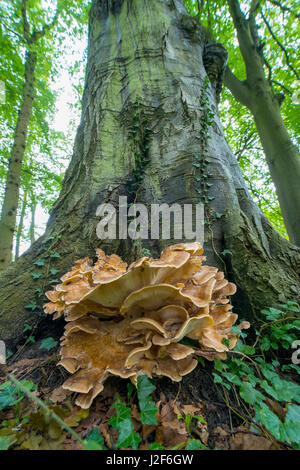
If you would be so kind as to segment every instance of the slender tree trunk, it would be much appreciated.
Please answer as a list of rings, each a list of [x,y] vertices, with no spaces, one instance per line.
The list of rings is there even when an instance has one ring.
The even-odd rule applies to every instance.
[[[31,212],[31,218],[29,230],[29,235],[31,243],[32,244],[34,243],[35,239],[35,220],[36,208],[37,204],[35,200],[34,195],[32,195]]]
[[[278,102],[274,98],[269,91],[269,99],[262,100],[258,93],[253,108],[253,113],[258,133],[260,137],[270,172],[273,181],[275,185],[278,198],[286,228],[291,242],[300,247],[300,162],[298,150],[291,140],[282,119]]]
[[[207,219],[204,250],[209,262],[226,271],[226,276],[238,284],[238,292],[233,298],[236,312],[252,320],[259,312],[260,308],[297,297],[299,285],[300,250],[278,235],[251,199],[235,158],[225,140],[218,114],[214,87],[207,82],[207,72],[203,65],[203,52],[206,44],[205,33],[197,21],[188,15],[181,0],[94,0],[90,12],[89,47],[81,123],[77,132],[72,160],[66,173],[61,193],[52,210],[45,234],[14,264],[8,267],[0,279],[0,337],[15,345],[22,337],[23,323],[36,318],[37,312],[23,308],[32,301],[44,303],[35,296],[36,287],[47,291],[52,277],[48,275],[50,266],[60,271],[57,277],[65,273],[77,258],[88,255],[94,256],[95,247],[100,247],[109,253],[116,252],[130,262],[138,255],[131,240],[98,240],[96,229],[99,219],[96,214],[97,207],[105,201],[118,206],[118,197],[128,195],[128,203],[134,198],[148,206],[153,203],[179,204],[204,202]],[[156,257],[165,246],[179,241],[178,240],[149,240],[144,245]],[[46,259],[45,264],[39,268],[33,263],[42,258]],[[38,271],[42,275],[34,281],[32,275]],[[232,253],[222,255],[225,249]]]
[[[34,97],[34,87],[36,59],[36,54],[29,50],[26,55],[25,68],[25,78],[21,106],[17,122],[6,181],[5,195],[2,210],[0,224],[0,271],[7,267],[12,259],[12,252],[13,240],[16,224],[16,220],[19,197],[20,180],[23,160],[25,152],[28,129]]]
[[[24,224],[24,219],[27,206],[27,191],[24,192],[24,193],[20,215],[20,218],[16,234],[15,245],[15,261],[19,258],[20,242],[22,235]]]
[[[245,83],[239,80],[227,69],[224,80],[226,85],[237,100],[252,112],[273,182],[274,182],[286,229],[291,242],[300,247],[300,163],[299,152],[289,136],[280,112],[280,97],[274,95],[265,76],[263,59],[259,51],[259,45],[254,10],[250,19],[246,19],[240,8],[239,0],[228,0],[230,10],[237,32],[240,49],[245,62],[247,77]]]

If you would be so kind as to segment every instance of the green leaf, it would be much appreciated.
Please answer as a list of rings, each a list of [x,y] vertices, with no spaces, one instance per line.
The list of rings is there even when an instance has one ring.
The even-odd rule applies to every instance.
[[[136,389],[132,383],[130,381],[127,385],[127,400],[129,400],[131,398],[132,394]]]
[[[140,414],[140,419],[143,424],[152,425],[157,425],[156,415],[158,410],[157,407],[150,397],[148,398],[148,402],[147,404],[145,399],[140,404],[141,413]]]
[[[40,273],[32,273],[33,280],[34,279],[38,279],[43,275]]]
[[[38,266],[40,267],[44,266],[46,260],[43,258],[39,260],[33,263],[33,264]]]
[[[286,429],[286,432],[289,438],[289,442],[292,443],[300,444],[300,405],[290,404],[286,406],[288,411],[286,415],[284,424]]]
[[[192,451],[208,449],[207,448],[200,440],[193,439],[189,439],[187,446],[186,445],[186,450],[192,450]]]
[[[243,343],[239,341],[235,347],[234,350],[250,356],[255,354],[255,348],[251,346],[243,344]]]
[[[23,308],[29,309],[33,311],[39,309],[39,307],[36,303],[35,301],[30,301],[30,303]]]
[[[119,436],[116,446],[118,448],[125,447],[131,447],[135,450],[137,450],[138,447],[140,442],[141,442],[141,438],[139,434],[135,432],[134,432],[130,434],[129,435],[126,439],[119,438],[121,437]],[[122,432],[121,430],[120,434],[121,436],[121,432]]]
[[[56,268],[52,268],[51,267],[50,272],[52,275],[57,275],[55,274],[59,273],[59,270],[55,269]]]
[[[155,442],[154,442],[150,444],[149,449],[150,450],[164,450],[164,447],[161,445]]]
[[[58,342],[51,337],[50,337],[43,339],[39,347],[39,349],[47,349],[49,351],[55,347],[58,343]]]
[[[52,258],[59,258],[62,256],[57,252],[53,253],[49,256]]]
[[[16,439],[14,435],[10,436],[0,436],[0,451],[7,450],[15,441],[16,443]]]
[[[260,341],[260,346],[262,351],[268,351],[270,349],[271,345],[270,338],[266,335],[262,337]]]
[[[32,335],[31,335],[27,338],[26,343],[26,344],[29,343],[35,343],[35,341],[36,341],[34,336]]]
[[[88,436],[84,445],[83,451],[84,450],[107,450],[107,448],[104,444],[104,440],[100,433],[99,429],[94,428],[92,431]]]
[[[218,359],[215,359],[214,362],[214,367],[216,370],[221,372],[222,370],[227,368],[226,364],[225,362]]]
[[[232,255],[232,252],[230,250],[226,249],[224,250],[220,253],[224,256],[228,254],[228,255]]]
[[[23,329],[23,333],[24,332],[32,330],[33,326],[26,324],[25,324]]]
[[[255,407],[257,412],[256,416],[256,420],[261,422],[270,433],[278,440],[282,440],[282,431],[281,433],[282,424],[279,418],[276,414],[272,412],[266,404],[263,403],[259,406]]]
[[[156,388],[151,381],[147,375],[143,375],[138,377],[137,386],[138,396],[139,402],[143,402]]]

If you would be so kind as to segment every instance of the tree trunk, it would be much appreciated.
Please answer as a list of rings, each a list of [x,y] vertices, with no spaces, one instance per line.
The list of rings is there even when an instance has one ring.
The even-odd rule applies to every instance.
[[[265,75],[264,68],[264,61],[260,51],[260,45],[257,26],[255,22],[255,8],[248,20],[241,10],[239,0],[228,0],[231,14],[237,33],[240,48],[245,64],[247,76],[246,81],[242,82],[235,77],[230,70],[226,70],[224,82],[238,101],[249,109],[253,115],[266,158],[272,179],[275,185],[277,195],[287,232],[292,243],[300,247],[300,165],[299,152],[289,136],[280,112],[281,96],[274,95]]]
[[[12,252],[13,240],[16,224],[16,220],[19,197],[20,180],[23,160],[26,146],[27,135],[34,97],[34,87],[36,59],[36,54],[30,50],[26,52],[25,71],[25,79],[21,104],[15,132],[13,145],[10,157],[9,166],[6,181],[5,193],[0,222],[0,271],[7,267],[12,259]]]
[[[53,275],[48,275],[50,266],[59,269],[58,277],[70,268],[75,259],[88,255],[94,256],[95,247],[100,247],[109,253],[116,252],[129,262],[139,255],[131,240],[99,240],[95,231],[100,218],[96,216],[97,207],[105,201],[117,205],[119,196],[128,195],[129,203],[134,199],[148,205],[155,203],[179,204],[205,202],[206,221],[205,250],[209,262],[225,270],[227,277],[237,283],[238,292],[233,298],[236,312],[252,320],[260,308],[290,299],[295,299],[298,291],[300,260],[300,250],[278,235],[251,199],[240,172],[238,164],[225,140],[217,110],[214,86],[207,82],[207,74],[203,64],[203,53],[206,42],[204,31],[197,21],[188,15],[181,0],[93,0],[90,13],[89,48],[81,121],[77,133],[72,160],[66,173],[61,193],[52,210],[45,234],[14,264],[9,267],[1,277],[0,304],[0,337],[15,345],[22,337],[23,324],[37,318],[37,309],[32,312],[23,306],[36,299],[35,288],[46,290]],[[179,240],[149,240],[143,245],[156,257],[165,246]],[[42,258],[47,260],[41,268],[32,264]],[[32,275],[37,272],[43,275],[33,281]],[[221,255],[225,249],[233,253]]]
[[[285,225],[291,242],[300,247],[300,162],[298,150],[291,140],[283,121],[278,102],[269,90],[265,90],[270,95],[263,100],[259,92],[256,96],[254,100],[253,113],[258,133],[260,137],[272,179],[275,185],[278,198]]]
[[[19,257],[20,245],[20,241],[21,239],[24,226],[24,219],[27,206],[27,190],[25,190],[23,198],[21,211],[20,216],[20,218],[17,230],[15,244],[15,262]]]
[[[35,199],[34,194],[32,194],[31,207],[31,218],[29,230],[29,235],[31,243],[32,244],[34,243],[35,239],[35,218],[37,203]]]

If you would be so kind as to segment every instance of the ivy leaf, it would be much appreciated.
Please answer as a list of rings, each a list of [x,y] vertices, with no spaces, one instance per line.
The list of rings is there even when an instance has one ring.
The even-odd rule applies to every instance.
[[[256,418],[256,420],[260,421],[265,427],[277,440],[281,440],[282,438],[281,427],[282,424],[279,418],[276,414],[272,412],[266,404],[262,403],[259,407],[257,405],[256,408],[257,413]]]
[[[285,424],[287,429],[286,430],[290,440],[290,442],[294,442],[298,444],[300,444],[300,406],[294,404],[291,404],[287,405],[287,412],[284,424]]]
[[[191,451],[200,450],[207,449],[207,448],[200,440],[194,439],[189,439],[188,443],[186,447],[186,450],[193,450]]]
[[[52,268],[51,267],[50,272],[52,275],[55,275],[60,271],[54,268]]]
[[[237,375],[233,373],[226,372],[222,372],[222,375],[230,382],[236,385],[241,385],[242,382],[241,381]]]
[[[29,309],[33,311],[38,309],[39,308],[35,301],[31,300],[33,301],[29,301],[31,302],[23,308]]]
[[[140,402],[140,406],[141,410],[140,416],[140,419],[143,424],[152,425],[157,425],[156,414],[158,410],[156,405],[155,404],[151,398],[151,401],[149,396],[149,401],[148,403],[142,402],[142,407]]]
[[[269,336],[266,335],[262,337],[260,341],[260,346],[262,351],[267,351],[269,350],[271,346],[271,342]]]
[[[135,390],[135,387],[134,386],[130,381],[127,385],[127,400],[129,400],[132,395],[132,394]]]
[[[164,447],[161,445],[155,442],[154,442],[150,444],[149,449],[150,450],[164,450]]]
[[[44,266],[46,260],[44,259],[46,258],[43,258],[39,260],[33,263],[33,264],[38,266],[40,267]]]
[[[49,337],[44,339],[43,339],[39,347],[39,349],[47,349],[47,351],[49,351],[55,347],[58,343],[58,342],[51,337]]]
[[[218,359],[215,359],[214,362],[214,366],[215,370],[219,371],[221,372],[222,370],[227,368],[226,364],[222,361]]]
[[[251,355],[255,354],[255,348],[251,346],[243,344],[242,342],[238,342],[234,349],[235,351],[243,353],[243,354],[251,356]]]
[[[149,397],[149,396],[156,388],[146,374],[138,377],[137,389],[138,391],[138,397],[140,404],[147,398]]]
[[[23,329],[23,333],[24,332],[31,330],[32,330],[33,327],[31,325],[25,324]]]
[[[123,447],[131,447],[135,450],[137,450],[138,446],[141,441],[141,439],[140,435],[136,432],[131,432],[127,438],[123,440],[120,438],[122,431],[121,429],[121,431],[116,445],[118,448]]]
[[[84,450],[107,450],[107,448],[104,444],[104,440],[100,433],[99,429],[93,429],[91,433],[88,436],[84,445],[83,451]]]
[[[256,403],[261,403],[265,398],[265,396],[259,391],[255,389],[251,383],[247,382],[243,382],[240,388],[240,395],[243,399],[246,402],[252,405]]]
[[[62,256],[57,252],[53,253],[49,256],[52,258],[59,258]]]
[[[43,275],[40,273],[32,273],[33,280],[34,279],[38,279]]]
[[[10,446],[15,442],[16,442],[16,437],[15,439],[14,435],[10,435],[12,436],[0,436],[0,451],[9,449]]]
[[[220,253],[224,256],[228,254],[228,255],[232,255],[232,252],[230,250],[226,249],[224,250]]]

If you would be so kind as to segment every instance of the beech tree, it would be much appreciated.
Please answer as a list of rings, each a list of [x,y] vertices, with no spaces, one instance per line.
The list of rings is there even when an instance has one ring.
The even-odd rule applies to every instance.
[[[45,300],[42,294],[53,282],[53,271],[57,277],[65,273],[76,259],[87,255],[94,256],[95,248],[100,247],[108,253],[117,253],[129,263],[148,249],[155,258],[165,246],[180,240],[145,240],[141,243],[134,243],[130,240],[99,240],[95,232],[100,218],[96,214],[98,206],[105,201],[118,206],[119,196],[127,196],[129,205],[136,201],[148,205],[154,203],[205,204],[205,239],[204,250],[209,263],[219,267],[238,287],[238,293],[232,298],[236,313],[253,320],[259,316],[260,309],[287,300],[295,300],[299,290],[300,250],[277,233],[251,199],[237,162],[224,137],[217,107],[217,96],[220,90],[220,75],[225,59],[224,49],[212,44],[198,21],[187,13],[182,0],[93,0],[90,12],[88,58],[82,106],[82,116],[75,141],[73,156],[65,176],[61,193],[52,210],[45,234],[33,244],[29,250],[3,272],[0,279],[0,337],[14,346],[22,338],[24,322],[35,322]]]

